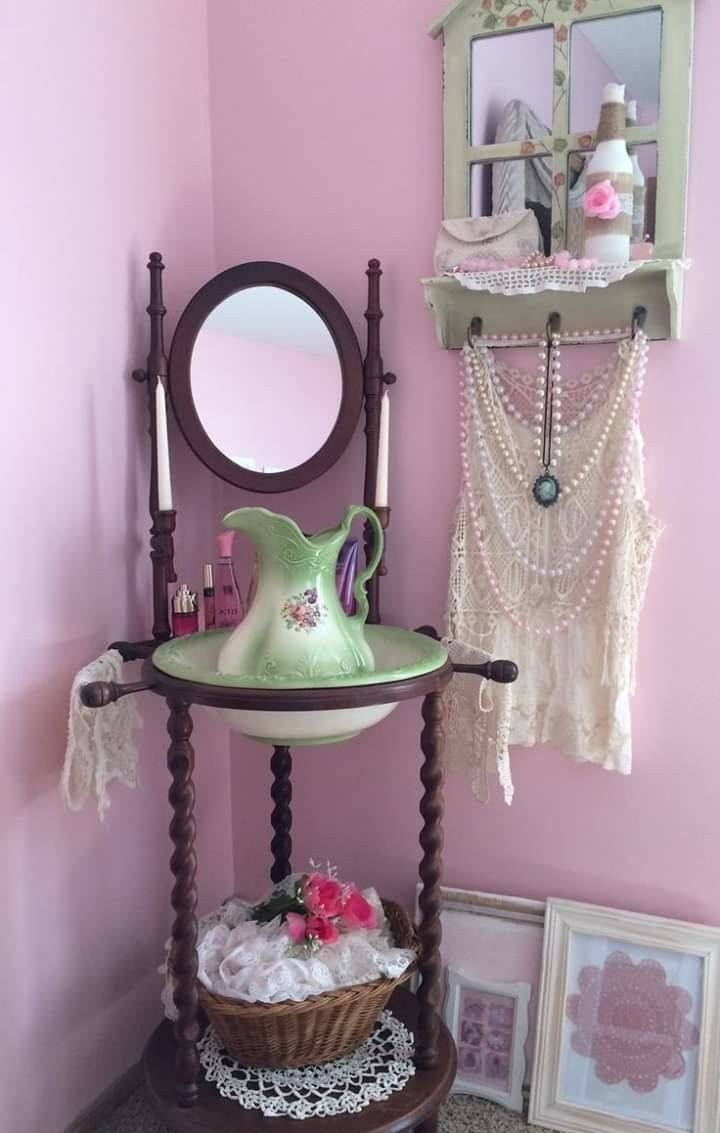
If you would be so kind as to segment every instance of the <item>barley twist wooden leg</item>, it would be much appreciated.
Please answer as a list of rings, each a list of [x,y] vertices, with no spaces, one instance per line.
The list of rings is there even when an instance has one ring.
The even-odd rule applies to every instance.
[[[167,760],[172,779],[169,794],[173,815],[170,825],[170,835],[175,848],[170,863],[175,882],[172,892],[171,901],[175,916],[172,932],[172,964],[175,980],[174,1001],[179,1014],[174,1026],[176,1046],[176,1101],[179,1106],[188,1107],[194,1105],[198,1097],[199,1059],[197,1048],[199,1029],[197,1017],[198,1000],[196,984],[197,970],[197,955],[196,951],[198,927],[195,913],[197,902],[194,810],[195,792],[192,778],[194,766],[194,751],[190,741],[193,726],[188,703],[171,697],[167,702],[170,712],[167,728],[171,739]]]
[[[271,823],[274,833],[271,843],[273,862],[271,870],[271,880],[276,884],[285,879],[291,872],[292,841],[291,837],[292,817],[291,805],[292,795],[292,756],[288,746],[275,746],[271,762],[271,769],[273,776],[271,795],[274,805],[271,816]]]
[[[422,886],[418,904],[421,916],[419,930],[419,968],[421,980],[417,995],[419,1006],[415,1062],[418,1069],[435,1069],[439,1063],[438,1042],[440,1023],[438,1012],[441,995],[441,960],[439,950],[441,939],[440,908],[440,885],[443,867],[442,859],[443,839],[442,821],[444,812],[443,784],[444,774],[443,762],[444,736],[442,724],[444,712],[441,693],[432,693],[424,698],[422,710],[424,725],[421,737],[421,746],[424,756],[421,778],[424,789],[420,810],[424,823],[420,836],[423,855],[419,870]],[[424,1133],[432,1133],[433,1126],[420,1126]]]

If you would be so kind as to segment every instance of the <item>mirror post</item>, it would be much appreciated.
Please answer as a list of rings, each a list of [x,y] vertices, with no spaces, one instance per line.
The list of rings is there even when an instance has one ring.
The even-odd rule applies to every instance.
[[[151,518],[150,541],[153,578],[153,622],[152,631],[154,642],[161,642],[171,638],[167,592],[168,584],[176,581],[173,537],[176,519],[176,510],[160,510],[158,496],[158,464],[156,414],[156,388],[160,380],[167,390],[167,360],[164,348],[163,321],[166,311],[163,301],[162,274],[164,268],[161,253],[151,252],[147,266],[150,276],[150,300],[146,309],[150,319],[150,349],[145,370],[134,370],[133,377],[136,381],[146,383],[147,388],[151,447],[149,509]]]
[[[365,317],[367,324],[367,350],[364,362],[364,382],[366,453],[364,489],[364,504],[376,510],[384,531],[389,527],[390,507],[375,507],[377,477],[381,402],[385,387],[393,384],[397,380],[394,374],[385,373],[380,348],[380,324],[383,314],[380,304],[380,278],[382,270],[378,259],[369,260],[366,273],[368,278],[368,301]],[[387,571],[382,559],[379,566],[367,585],[369,612],[367,620],[369,624],[380,624],[379,587],[380,579]],[[366,523],[364,533],[366,563],[370,560],[373,550],[373,532]]]

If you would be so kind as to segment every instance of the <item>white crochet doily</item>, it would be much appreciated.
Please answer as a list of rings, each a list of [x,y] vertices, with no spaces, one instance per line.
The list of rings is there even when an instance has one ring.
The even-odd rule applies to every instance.
[[[385,1100],[393,1093],[402,1090],[415,1072],[413,1060],[414,1046],[410,1031],[387,1009],[382,1014],[368,1040],[352,1054],[326,1064],[295,1069],[281,1069],[244,1067],[224,1051],[213,1028],[208,1026],[199,1044],[200,1059],[207,1080],[215,1084],[222,1097],[238,1102],[245,1109],[260,1110],[265,1117],[281,1116],[298,1119],[356,1113],[373,1103]]]
[[[622,279],[639,268],[643,261],[634,261],[629,263],[601,264],[585,269],[560,268],[555,266],[510,268],[493,271],[463,272],[457,271],[448,274],[467,289],[486,291],[492,294],[512,295],[519,294],[534,294],[546,291],[584,292],[593,287],[604,288]]]

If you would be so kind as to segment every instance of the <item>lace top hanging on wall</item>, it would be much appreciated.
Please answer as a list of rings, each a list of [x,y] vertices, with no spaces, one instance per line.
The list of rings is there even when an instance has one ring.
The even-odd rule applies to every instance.
[[[448,620],[450,638],[491,655],[513,657],[520,669],[507,730],[508,743],[531,747],[548,742],[576,760],[588,761],[628,774],[631,767],[630,699],[633,689],[639,618],[660,524],[650,515],[644,494],[642,445],[637,409],[647,360],[647,338],[640,330],[633,341],[620,343],[609,363],[577,378],[562,378],[559,340],[540,352],[536,374],[526,374],[501,364],[486,346],[465,347],[462,358],[463,379],[461,445],[463,479],[452,549]],[[497,727],[497,706],[478,712],[477,692],[452,681],[449,736],[450,757],[474,760],[476,793],[480,793],[489,737]]]

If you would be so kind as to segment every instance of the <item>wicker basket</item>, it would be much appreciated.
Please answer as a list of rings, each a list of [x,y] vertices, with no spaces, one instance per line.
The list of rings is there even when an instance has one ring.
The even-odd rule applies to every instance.
[[[276,1067],[299,1067],[331,1061],[356,1049],[369,1035],[393,991],[411,976],[414,963],[397,979],[384,978],[310,997],[300,1002],[287,1001],[276,1004],[254,1004],[218,995],[198,983],[199,1002],[217,1033],[224,1048],[242,1063],[255,1066]],[[396,945],[402,948],[417,949],[414,928],[406,912],[394,902],[383,901],[383,908]]]

